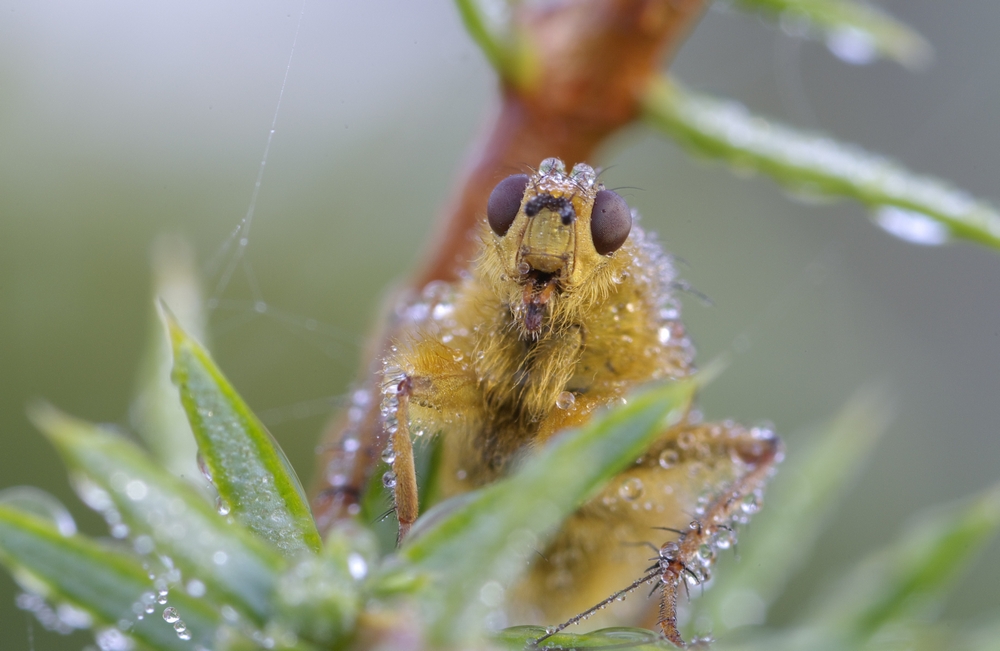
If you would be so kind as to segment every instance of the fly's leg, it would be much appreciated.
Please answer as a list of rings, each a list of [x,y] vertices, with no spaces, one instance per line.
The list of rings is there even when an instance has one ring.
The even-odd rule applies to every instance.
[[[732,422],[681,425],[666,431],[639,460],[566,521],[559,535],[539,557],[517,595],[525,601],[549,594],[545,607],[552,621],[575,615],[554,632],[598,613],[602,607],[653,579],[661,590],[658,618],[650,611],[654,603],[632,602],[630,616],[643,621],[649,613],[659,625],[665,637],[680,648],[686,645],[677,627],[678,594],[708,580],[718,552],[734,546],[736,530],[759,508],[764,485],[783,455],[780,439],[766,428],[746,428]],[[644,543],[665,530],[673,533],[671,540],[659,546],[652,560]],[[615,579],[624,576],[639,577],[627,588]]]
[[[391,471],[384,476],[383,482],[386,487],[392,489],[394,508],[398,521],[397,548],[418,516],[419,506],[418,489],[412,441],[410,437],[410,399],[413,388],[413,380],[408,375],[396,385],[395,399],[386,400],[390,405],[395,401],[396,411],[386,416],[385,426],[388,436],[388,445],[383,455],[383,459],[391,463]]]
[[[730,438],[723,448],[731,457],[735,465],[740,471],[732,482],[698,505],[695,512],[697,518],[681,531],[677,539],[666,543],[660,547],[657,560],[662,589],[658,623],[665,637],[680,648],[686,646],[677,626],[677,603],[682,583],[687,590],[689,584],[698,585],[707,582],[718,551],[728,549],[735,544],[735,533],[737,526],[747,523],[750,517],[759,510],[765,485],[784,455],[781,440],[769,430],[756,428],[748,430],[741,429],[743,434]],[[731,436],[735,430],[726,428]]]
[[[381,458],[392,467],[383,477],[383,484],[392,491],[394,508],[399,524],[397,545],[401,543],[419,514],[419,497],[413,443],[413,435],[441,433],[452,438],[459,436],[474,422],[478,422],[480,405],[475,377],[465,360],[467,355],[434,339],[424,339],[410,348],[394,352],[386,361],[383,377],[381,409],[386,445]]]

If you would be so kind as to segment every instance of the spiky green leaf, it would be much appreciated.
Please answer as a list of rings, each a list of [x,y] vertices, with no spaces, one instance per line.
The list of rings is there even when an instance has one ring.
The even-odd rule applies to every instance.
[[[427,574],[430,578],[422,599],[434,643],[469,641],[479,632],[487,609],[477,594],[487,581],[506,581],[524,566],[524,561],[582,501],[638,457],[661,431],[669,417],[683,414],[696,385],[689,380],[652,389],[630,398],[627,405],[599,416],[581,430],[561,434],[512,476],[477,492],[440,505],[426,514],[424,531],[414,530],[412,538],[398,554],[409,570]]]
[[[34,421],[53,443],[67,463],[79,494],[88,505],[102,513],[112,526],[112,534],[121,537],[129,535],[138,547],[170,557],[190,577],[202,581],[210,593],[263,621],[272,614],[274,585],[283,563],[279,555],[235,523],[228,522],[211,508],[193,487],[160,468],[136,445],[109,431],[68,417],[51,408],[36,408],[33,414]]]
[[[77,535],[63,536],[53,524],[41,518],[0,504],[0,559],[25,586],[57,604],[69,604],[88,613],[95,627],[117,627],[128,630],[130,636],[157,651],[190,651],[196,643],[210,649],[213,635],[221,620],[219,613],[206,603],[189,597],[181,588],[169,593],[169,606],[175,608],[191,636],[190,640],[181,639],[171,624],[162,617],[164,606],[156,604],[153,582],[139,559],[129,554]],[[144,611],[147,606],[156,608],[156,612],[148,614]]]
[[[511,26],[510,5],[503,0],[456,0],[456,5],[460,16],[470,36],[477,44],[496,71],[507,80],[516,84],[526,81],[530,74],[532,59],[528,44]]]
[[[173,317],[165,315],[174,355],[173,378],[179,389],[204,465],[209,472],[222,504],[236,519],[287,556],[294,556],[306,551],[317,551],[322,545],[304,492],[295,472],[277,443],[216,366],[207,351],[185,333]]]
[[[746,9],[757,10],[783,22],[789,29],[810,35],[821,35],[835,53],[839,51],[850,61],[862,63],[878,55],[898,62],[910,68],[919,68],[927,64],[932,56],[931,46],[922,36],[878,7],[849,0],[735,0],[736,6]]]
[[[502,647],[511,651],[521,651],[528,649],[563,651],[591,649],[626,649],[630,651],[669,651],[677,648],[653,632],[643,629],[619,627],[603,629],[584,634],[574,634],[560,633],[552,636],[539,646],[533,646],[534,641],[546,634],[545,628],[534,626],[519,626],[506,629],[495,636],[495,641]]]
[[[924,623],[961,573],[1000,529],[1000,484],[978,495],[948,507],[938,507],[925,514],[894,543],[863,561],[823,600],[814,615],[816,621],[824,622],[829,635],[842,638],[850,643],[866,640],[889,623],[904,622],[919,616]]]
[[[1000,249],[1000,215],[995,208],[937,179],[913,174],[892,161],[822,135],[802,132],[751,114],[739,103],[719,100],[688,91],[678,84],[664,79],[651,87],[645,102],[646,120],[697,154],[724,160],[736,169],[760,171],[799,194],[851,198],[869,207],[882,227],[902,238],[919,244],[941,244],[952,236]]]

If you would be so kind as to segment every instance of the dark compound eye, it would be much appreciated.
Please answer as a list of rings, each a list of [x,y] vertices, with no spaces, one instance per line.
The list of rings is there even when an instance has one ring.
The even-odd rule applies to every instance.
[[[508,177],[501,181],[492,191],[487,204],[487,214],[489,225],[496,234],[502,236],[508,231],[518,213],[529,178],[527,174],[516,174]]]
[[[597,192],[592,211],[591,222],[592,239],[598,254],[607,255],[620,248],[627,238],[631,229],[632,219],[631,212],[625,200],[615,192],[608,190],[602,190]]]

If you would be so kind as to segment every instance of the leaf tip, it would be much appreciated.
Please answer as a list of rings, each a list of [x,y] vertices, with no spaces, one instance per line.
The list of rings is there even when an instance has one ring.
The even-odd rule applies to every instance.
[[[29,420],[41,433],[51,440],[59,438],[66,429],[74,424],[75,420],[44,399],[35,399],[29,403],[26,409]]]
[[[729,354],[723,353],[712,360],[703,368],[699,370],[694,379],[694,384],[696,388],[701,388],[711,383],[721,375],[731,363],[731,358]]]
[[[164,327],[171,341],[175,345],[187,338],[186,334],[181,327],[178,319],[165,300],[161,297],[157,297],[155,301],[155,305],[157,313],[164,325]]]

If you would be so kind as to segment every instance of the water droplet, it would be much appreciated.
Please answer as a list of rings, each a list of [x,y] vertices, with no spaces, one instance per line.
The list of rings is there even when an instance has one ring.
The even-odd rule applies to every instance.
[[[134,646],[132,640],[125,635],[122,631],[116,628],[107,628],[100,631],[95,634],[95,642],[102,651],[130,651]]]
[[[388,471],[382,475],[382,482],[384,487],[391,489],[395,488],[397,481],[396,475],[392,471]]]
[[[393,464],[396,458],[395,452],[391,446],[387,446],[383,451],[381,455],[381,460],[385,463],[390,465]]]
[[[714,544],[718,549],[725,550],[730,548],[735,541],[733,533],[730,529],[726,528],[722,529],[720,528],[716,534],[714,540]]]
[[[228,515],[231,511],[231,506],[226,500],[219,496],[216,502],[216,509],[219,515],[224,516]]]
[[[497,581],[489,581],[482,586],[479,593],[480,601],[489,608],[498,608],[503,605],[505,590]]]
[[[133,540],[133,548],[138,555],[146,555],[152,552],[155,548],[155,544],[152,538],[147,535],[140,535]]]
[[[876,210],[874,217],[876,224],[884,230],[894,236],[913,244],[928,246],[935,246],[944,244],[949,240],[950,234],[949,229],[943,224],[919,212],[902,209],[894,206],[883,206]]]
[[[539,167],[539,174],[546,175],[556,172],[561,174],[565,174],[565,165],[559,158],[551,157],[552,158],[547,158],[542,161]]]
[[[213,482],[211,470],[201,452],[199,451],[196,457],[197,465],[202,474],[207,480],[209,483]]]
[[[643,481],[635,477],[624,480],[618,490],[619,496],[623,499],[629,501],[634,501],[641,497],[644,491]]]
[[[225,552],[220,550],[213,553],[212,558],[213,562],[217,565],[224,565],[228,560],[228,556]]]
[[[206,586],[201,580],[195,579],[191,579],[186,586],[186,590],[189,595],[196,598],[203,597],[206,593]]]
[[[526,262],[522,261],[517,266],[517,272],[522,275],[528,274],[531,270],[531,266]]]
[[[836,29],[827,36],[826,45],[832,54],[846,63],[853,65],[866,65],[874,61],[877,56],[877,51],[875,42],[871,35],[856,28],[845,27]]]
[[[567,391],[563,391],[558,396],[556,400],[556,406],[560,409],[568,409],[574,405],[575,401],[575,395],[571,392]]]
[[[432,318],[439,321],[444,319],[449,316],[454,312],[454,306],[450,303],[440,303],[435,305],[431,313]]]
[[[180,618],[177,609],[173,607],[166,607],[163,612],[163,618],[167,623],[171,623],[177,622]]]
[[[84,629],[89,628],[92,624],[92,619],[89,613],[68,604],[59,604],[56,609],[56,614],[60,622],[66,626],[73,629]]]
[[[73,478],[73,485],[79,497],[87,506],[96,511],[101,512],[105,511],[113,507],[113,502],[109,494],[100,486],[81,475],[75,475]]]
[[[360,447],[360,441],[355,438],[348,438],[343,441],[342,445],[342,449],[346,452],[351,453],[357,452]]]
[[[268,308],[266,302],[262,301],[256,301],[254,305],[255,311],[259,313],[265,313]]]
[[[680,449],[685,450],[690,449],[696,442],[696,435],[690,431],[686,431],[678,434],[677,444]]]
[[[755,513],[760,509],[759,503],[756,497],[752,492],[744,497],[740,504],[740,508],[742,512],[749,515]]]
[[[657,337],[659,342],[664,345],[669,343],[672,335],[671,329],[667,326],[663,326],[658,329],[657,333]]]
[[[347,565],[349,574],[356,580],[362,579],[367,573],[368,568],[367,563],[361,555],[355,552],[356,553],[350,553],[347,558]]]
[[[667,448],[661,452],[658,458],[658,462],[661,467],[665,469],[673,468],[679,461],[679,454],[676,450]]]

